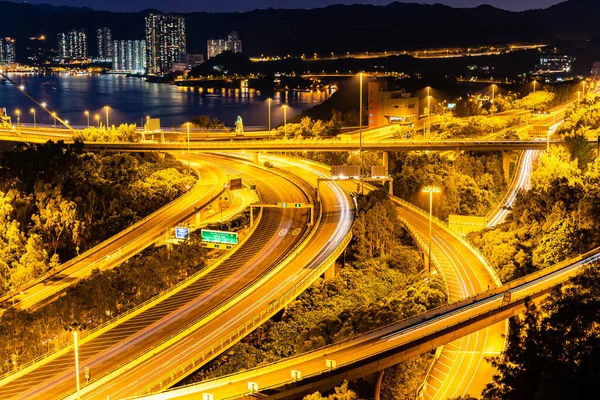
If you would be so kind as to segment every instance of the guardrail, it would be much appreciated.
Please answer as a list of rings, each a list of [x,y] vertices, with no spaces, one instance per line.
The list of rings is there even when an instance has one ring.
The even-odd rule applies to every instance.
[[[199,271],[165,291],[160,293],[104,323],[90,330],[81,332],[78,340],[81,345],[93,339],[106,331],[110,327],[125,322],[154,305],[163,299],[163,296],[170,296],[182,290],[202,277],[221,264],[228,258],[231,253],[226,253],[214,263],[207,267]],[[39,363],[44,361],[44,364],[53,360],[65,354],[73,348],[73,341],[67,340],[67,342],[57,348],[57,349],[36,358],[22,365],[16,370],[12,370],[0,376],[0,383],[5,384],[23,375],[40,366]],[[255,225],[248,234],[245,239],[249,237],[254,231],[262,215],[262,211],[257,217]],[[223,194],[224,190],[203,204],[203,208]]]
[[[361,342],[391,334],[410,327],[412,325],[422,323],[457,310],[463,307],[495,298],[499,299],[506,292],[553,274],[563,269],[574,268],[570,276],[561,280],[560,282],[513,299],[510,303],[498,306],[493,310],[489,309],[470,317],[466,321],[480,319],[491,312],[496,312],[513,307],[518,307],[525,299],[541,297],[553,287],[561,284],[588,264],[597,261],[600,256],[600,247],[589,252],[528,275],[499,287],[474,295],[451,304],[442,306],[419,315],[407,318],[383,327],[350,338],[338,343],[323,347],[319,349],[241,372],[245,375],[250,375],[254,372],[261,369],[274,369],[273,366],[284,362],[291,367],[303,361],[319,357],[318,353],[324,353],[330,355]],[[175,389],[171,391],[184,390],[211,382],[219,384],[231,382],[232,378],[240,373],[233,373],[202,382]],[[443,331],[450,330],[465,323],[464,321],[460,321],[412,339],[413,343],[426,337],[436,335]],[[350,362],[339,364],[336,369],[371,358],[389,350],[384,351],[357,358]],[[259,388],[261,391],[278,388],[296,382],[291,379],[287,381]],[[303,376],[303,379],[315,377],[331,370],[329,368],[321,371]],[[582,265],[576,266],[580,261],[584,261]],[[239,394],[228,398],[238,398]],[[500,321],[492,321],[490,325]],[[176,398],[172,396],[168,398]]]
[[[197,329],[215,316],[224,312],[242,300],[257,287],[270,278],[288,263],[292,261],[294,256],[298,254],[299,248],[305,245],[317,231],[315,224],[307,237],[288,251],[286,259],[277,266],[279,267],[271,271],[252,284],[220,304],[208,313],[193,321],[184,327],[173,333],[142,353],[131,359],[120,364],[86,386],[84,390],[88,391],[93,390],[102,384],[138,365]],[[294,175],[289,172],[285,171],[286,175],[284,178],[289,180],[296,185],[290,177]],[[273,172],[272,170],[253,164],[256,167]],[[64,398],[70,398],[74,392],[72,392]],[[319,213],[318,221],[322,217]],[[304,191],[300,185],[299,190]],[[315,193],[311,193],[312,197]]]
[[[471,251],[472,251],[488,271],[497,286],[501,286],[502,284],[496,273],[488,263],[484,255],[464,238],[449,228],[445,222],[434,216],[431,217],[433,221],[448,233],[458,240]],[[429,214],[420,208],[400,198],[394,196],[390,199],[398,204],[406,207],[426,218],[429,218]]]
[[[164,375],[147,386],[145,391],[138,394],[151,393],[155,389],[162,390],[166,383],[179,380],[178,377],[185,376],[191,371],[203,365],[211,359],[236,343],[253,330],[292,301],[308,287],[324,272],[331,262],[335,261],[349,243],[352,237],[352,233],[350,230],[335,251],[316,268],[311,271],[308,275],[299,282],[286,293],[239,328],[182,366],[176,372]]]

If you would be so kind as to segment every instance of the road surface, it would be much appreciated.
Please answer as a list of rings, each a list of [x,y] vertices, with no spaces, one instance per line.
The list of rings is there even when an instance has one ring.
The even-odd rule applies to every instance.
[[[302,233],[298,235],[279,235],[284,230],[292,232],[298,227],[303,232],[307,219],[306,210],[283,209],[265,209],[256,232],[225,261],[212,269],[188,286],[163,298],[128,319],[111,324],[105,331],[80,340],[80,368],[89,367],[93,379],[154,347],[186,326],[204,317],[244,287],[275,266],[280,260],[302,237]],[[73,390],[75,385],[73,368],[74,364],[73,351],[69,351],[14,379],[0,381],[0,391],[4,398],[59,398]],[[268,172],[213,157],[202,157],[202,163],[211,163],[224,172],[236,175],[256,185],[264,202],[289,201],[306,201],[302,192],[286,180]]]

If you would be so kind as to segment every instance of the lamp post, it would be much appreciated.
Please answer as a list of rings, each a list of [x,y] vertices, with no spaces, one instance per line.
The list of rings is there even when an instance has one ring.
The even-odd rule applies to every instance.
[[[54,119],[54,129],[56,129],[57,116],[55,112],[53,112],[52,115]]]
[[[578,107],[580,105],[581,95],[581,91],[577,91],[577,103]]]
[[[535,79],[533,82],[533,93],[537,92],[536,91],[536,86],[537,82]]]
[[[284,136],[287,137],[287,105],[283,105],[284,117]]]
[[[16,111],[15,109],[15,113],[17,117],[17,127],[21,126],[20,125],[20,116],[21,112],[18,108]]]
[[[84,113],[87,118],[87,123],[89,129],[90,127],[90,115],[89,111],[85,110],[87,111],[84,111]]]
[[[188,173],[190,173],[191,169],[190,150],[190,123],[188,122],[186,123],[187,129],[187,133],[188,151],[188,155],[187,153],[188,161]]]
[[[78,322],[73,322],[73,323],[64,327],[65,330],[73,333],[74,343],[75,365],[76,384],[77,394],[77,399],[80,399],[80,386],[79,371],[78,348],[78,332],[86,329],[86,325],[77,323]]]
[[[582,87],[582,96],[585,101],[586,99],[586,94],[585,90],[586,86],[586,82],[584,79],[582,82],[583,89]]]
[[[268,100],[267,98],[268,106],[268,137],[270,141],[271,122],[271,106],[272,100],[270,97]]]
[[[33,115],[34,128],[38,127],[37,126],[36,116],[36,112],[34,108],[31,108],[30,111]]]
[[[100,117],[97,113],[94,117],[95,120],[97,121],[98,129],[100,129]]]
[[[429,194],[429,238],[428,261],[428,265],[429,273],[431,273],[431,266],[432,244],[432,201],[434,193],[441,193],[441,188],[434,186],[427,186],[422,189],[422,191]]]
[[[106,117],[106,127],[108,130],[109,124],[109,106],[105,106],[104,109],[105,109]]]

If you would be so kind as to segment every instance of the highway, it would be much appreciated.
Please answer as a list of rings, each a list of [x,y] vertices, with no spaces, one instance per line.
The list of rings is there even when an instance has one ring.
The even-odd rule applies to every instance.
[[[347,195],[335,184],[326,184],[321,193],[321,217],[318,226],[303,244],[301,249],[297,249],[268,274],[253,283],[237,296],[228,301],[235,302],[235,306],[220,309],[213,319],[207,320],[206,324],[195,330],[139,365],[134,369],[117,374],[106,383],[87,392],[84,398],[103,399],[108,395],[112,398],[120,398],[168,387],[234,344],[248,333],[273,315],[291,301],[320,276],[338,257],[349,240],[349,235],[353,221],[353,205]],[[315,175],[314,171],[304,169],[301,178]],[[289,228],[289,232],[293,235],[293,230]]]
[[[505,285],[371,332],[346,341],[274,363],[231,375],[222,377],[155,395],[143,397],[148,400],[181,399],[200,399],[202,394],[211,394],[216,399],[234,399],[249,394],[248,383],[252,382],[258,385],[258,389],[264,391],[269,399],[297,399],[308,393],[333,387],[344,380],[350,381],[384,369],[390,366],[450,342],[460,337],[507,319],[524,311],[526,300],[538,302],[543,300],[552,289],[578,274],[585,265],[600,260],[600,248],[591,252],[527,276]],[[292,379],[292,370],[300,373],[301,379]],[[331,368],[331,361],[335,361],[335,367]]]
[[[179,222],[194,214],[213,199],[223,192],[223,186],[226,182],[226,176],[217,168],[208,164],[197,163],[194,167],[198,172],[200,177],[199,182],[184,195],[138,222],[127,229],[110,238],[46,274],[16,290],[13,295],[9,293],[0,298],[0,307],[5,309],[13,305],[22,309],[34,309],[52,300],[57,295],[79,280],[90,275],[94,269],[106,270],[117,266],[164,236],[167,229],[172,228]]]
[[[494,371],[485,360],[486,356],[498,354],[504,347],[503,335],[506,331],[506,323],[502,323],[475,333],[450,344],[442,353],[442,360],[436,364],[429,376],[425,391],[427,398],[445,399],[466,394],[479,395],[482,388],[491,380]],[[453,302],[497,286],[500,282],[484,259],[478,256],[471,247],[450,232],[440,220],[434,220],[432,235],[432,253],[440,273],[444,276],[448,289],[449,302]],[[429,221],[427,214],[415,207],[397,198],[391,198],[395,203],[402,221],[423,251],[427,253]],[[329,175],[329,167],[309,161],[289,159],[296,163],[305,163]],[[356,190],[356,182],[348,181],[341,184],[349,191]],[[281,161],[282,156],[260,156],[276,164]],[[371,189],[370,185],[365,185],[365,189]]]
[[[307,219],[306,210],[282,209],[265,209],[254,234],[225,259],[206,269],[185,287],[179,287],[135,312],[109,324],[104,328],[85,336],[85,331],[80,341],[80,367],[88,366],[95,379],[126,361],[144,354],[175,335],[183,328],[203,318],[244,287],[277,265],[283,256],[303,238]],[[20,373],[0,381],[0,389],[4,398],[59,398],[73,390],[75,386],[73,374],[74,359],[72,347],[57,354]],[[201,156],[201,163],[210,163],[224,172],[234,174],[257,186],[262,201],[271,203],[279,201],[306,201],[304,194],[294,185],[277,175],[250,166],[213,157]],[[291,233],[281,235],[284,230]]]

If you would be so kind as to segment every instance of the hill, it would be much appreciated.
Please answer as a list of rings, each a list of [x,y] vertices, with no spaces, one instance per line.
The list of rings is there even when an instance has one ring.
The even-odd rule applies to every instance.
[[[387,6],[355,5],[337,5],[309,10],[269,9],[238,13],[214,13],[198,12],[185,14],[188,40],[188,51],[194,53],[206,53],[206,40],[212,37],[225,37],[230,30],[237,29],[243,41],[244,52],[250,56],[264,54],[285,54],[376,51],[525,42],[560,43],[566,41],[594,41],[600,39],[596,21],[600,18],[600,3],[595,0],[570,0],[543,10],[533,10],[522,12],[511,12],[488,6],[472,8],[454,8],[442,5],[426,5],[395,2]],[[0,36],[15,36],[21,49],[28,44],[28,37],[45,33],[51,46],[56,46],[56,34],[74,28],[85,28],[90,36],[100,25],[112,28],[114,39],[142,39],[144,35],[144,17],[150,10],[128,13],[114,13],[74,7],[57,7],[0,1],[0,14],[3,20],[0,26]],[[94,49],[95,39],[90,38],[90,48]]]

